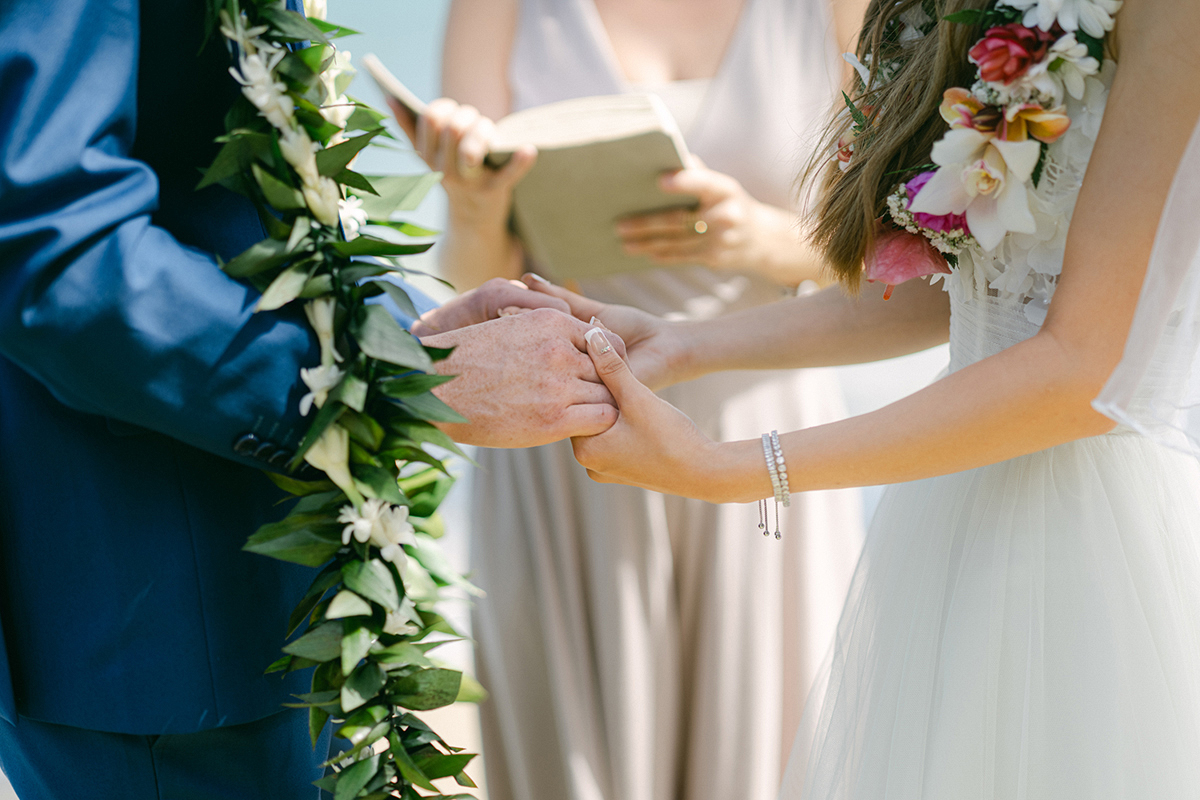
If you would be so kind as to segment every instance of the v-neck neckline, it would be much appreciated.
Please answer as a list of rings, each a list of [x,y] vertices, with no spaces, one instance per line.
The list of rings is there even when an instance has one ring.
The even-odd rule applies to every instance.
[[[608,69],[610,77],[622,92],[646,91],[635,87],[624,71],[610,36],[594,0],[575,0],[579,5],[592,39]],[[710,80],[703,99],[692,123],[684,134],[696,130],[708,111],[715,87],[719,81],[723,80],[730,67],[731,60],[743,37],[754,7],[758,0],[743,0],[734,28],[718,63],[716,71],[710,78],[699,80]]]

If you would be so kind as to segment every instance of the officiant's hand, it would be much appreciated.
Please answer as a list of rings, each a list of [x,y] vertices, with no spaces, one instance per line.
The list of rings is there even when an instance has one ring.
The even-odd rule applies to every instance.
[[[511,203],[511,190],[531,168],[536,158],[536,149],[531,146],[521,147],[501,169],[488,169],[483,165],[495,134],[495,124],[471,105],[463,105],[444,97],[430,102],[412,129],[408,116],[393,109],[398,120],[421,157],[431,169],[443,172],[442,185],[449,196],[452,213],[466,218],[491,220],[502,217],[506,223]]]
[[[554,284],[534,273],[527,273],[521,280],[539,295],[556,298],[566,303],[571,313],[581,321],[590,322],[594,319],[600,326],[616,333],[627,349],[631,367],[638,380],[655,390],[695,377],[687,371],[689,348],[683,326],[633,307],[598,302]]]
[[[607,333],[596,327],[586,334],[590,354],[599,375],[611,391],[619,406],[619,415],[612,426],[599,435],[572,438],[575,456],[594,480],[603,483],[621,483],[657,491],[719,502],[721,498],[720,446],[704,436],[688,417],[654,393],[637,379]]]
[[[475,289],[461,294],[442,305],[424,314],[412,327],[412,333],[419,337],[429,336],[447,332],[495,319],[510,313],[516,308],[528,309],[547,308],[570,314],[569,304],[564,300],[549,294],[531,291],[523,282],[494,278]]]
[[[758,272],[782,284],[794,286],[805,280],[820,278],[820,261],[801,235],[796,214],[758,201],[733,177],[707,168],[694,156],[692,167],[660,175],[659,188],[666,193],[696,196],[700,202],[695,210],[677,209],[627,217],[617,222],[615,228],[626,253],[646,257],[661,265],[703,265],[714,269]]]
[[[436,388],[433,392],[470,421],[465,424],[438,424],[445,432],[461,443],[490,447],[524,447],[540,445],[573,436],[595,435],[610,427],[617,415],[612,395],[599,379],[588,353],[584,336],[589,326],[566,314],[543,308],[420,339],[427,346],[455,349],[451,355],[434,366],[440,374],[457,375],[456,379]]]

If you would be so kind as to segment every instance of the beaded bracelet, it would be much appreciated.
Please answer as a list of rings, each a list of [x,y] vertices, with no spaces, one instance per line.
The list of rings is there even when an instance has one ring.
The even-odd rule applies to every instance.
[[[785,460],[777,431],[772,431],[768,434],[764,433],[761,438],[764,456],[773,489],[775,504],[775,539],[781,539],[782,535],[779,526],[779,506],[790,507],[790,494]],[[760,522],[758,528],[763,531],[764,536],[770,534],[767,500],[763,499],[759,503]]]

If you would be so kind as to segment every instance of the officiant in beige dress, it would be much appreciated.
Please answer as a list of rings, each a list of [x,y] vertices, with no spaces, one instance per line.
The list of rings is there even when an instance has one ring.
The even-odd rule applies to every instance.
[[[476,581],[487,592],[474,617],[480,676],[492,695],[482,707],[488,784],[491,800],[768,800],[774,797],[807,691],[830,640],[862,538],[861,504],[856,492],[818,492],[796,497],[781,519],[782,540],[760,535],[756,506],[722,506],[590,482],[565,443],[524,451],[481,450],[474,494],[472,561]],[[818,0],[454,0],[446,40],[442,87],[449,98],[432,102],[415,138],[430,167],[444,171],[451,213],[441,252],[444,272],[462,291],[495,276],[516,277],[526,268],[525,254],[507,226],[512,189],[536,156],[521,150],[499,173],[480,168],[493,120],[517,110],[568,98],[638,91],[657,93],[672,113],[700,164],[666,179],[665,189],[698,195],[702,203],[694,217],[676,213],[633,219],[614,229],[629,251],[657,259],[659,269],[579,281],[586,295],[680,319],[707,318],[774,301],[821,274],[819,264],[800,236],[791,188],[843,75],[839,54],[862,18],[860,0],[835,8]],[[830,371],[727,373],[681,385],[663,393],[714,439],[737,439],[820,424],[844,415],[839,385]]]

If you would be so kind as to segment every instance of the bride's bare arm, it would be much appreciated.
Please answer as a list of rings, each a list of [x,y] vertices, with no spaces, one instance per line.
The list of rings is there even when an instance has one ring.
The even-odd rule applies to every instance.
[[[782,437],[792,489],[815,489],[898,482],[944,474],[1004,460],[1110,430],[1113,423],[1090,407],[1119,358],[1129,329],[1161,212],[1179,161],[1200,115],[1200,58],[1193,41],[1200,33],[1200,5],[1191,0],[1127,0],[1121,15],[1121,65],[1108,104],[1108,110],[1076,209],[1061,279],[1046,322],[1038,335],[958,372],[912,396],[873,413],[831,424],[786,434]],[[577,456],[597,477],[715,501],[748,502],[771,494],[759,441],[713,443],[703,439],[688,422],[634,381],[620,361],[591,350],[623,410],[617,424],[605,434],[576,441]],[[767,348],[775,332],[760,325],[760,339]]]

